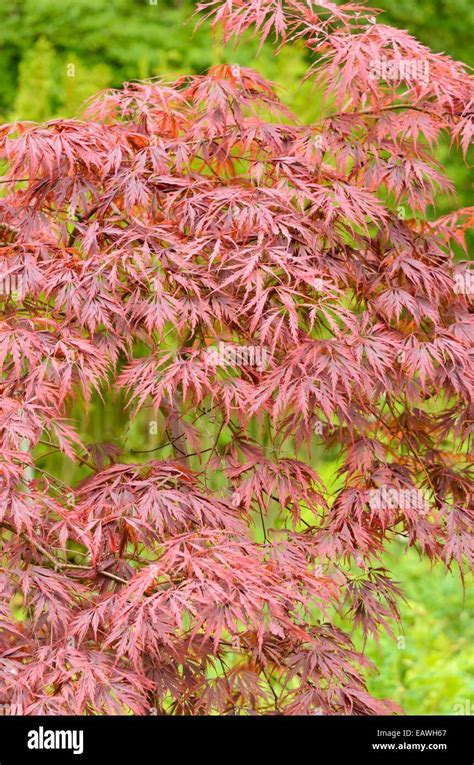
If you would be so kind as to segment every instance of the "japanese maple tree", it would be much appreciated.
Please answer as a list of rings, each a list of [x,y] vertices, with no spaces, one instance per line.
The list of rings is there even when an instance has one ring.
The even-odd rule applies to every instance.
[[[468,208],[440,218],[430,214],[438,192],[453,191],[435,158],[437,142],[446,135],[466,154],[473,131],[473,80],[462,64],[428,50],[406,32],[390,28],[362,5],[292,0],[216,0],[199,7],[228,41],[253,33],[278,45],[304,44],[312,61],[306,75],[327,98],[319,122],[305,126],[279,99],[274,86],[248,67],[221,65],[200,76],[132,84],[98,95],[81,118],[1,126],[3,176],[0,203],[0,279],[16,289],[3,289],[0,331],[1,395],[0,518],[2,542],[0,628],[0,697],[28,714],[148,714],[377,714],[398,712],[394,702],[372,698],[365,686],[371,662],[354,648],[348,623],[374,636],[397,620],[401,589],[381,563],[381,553],[397,534],[432,560],[465,570],[473,566],[473,511],[468,459],[473,420],[470,291],[455,288],[465,267],[454,258],[474,213]],[[85,420],[92,395],[115,407],[125,396],[123,445],[83,443],[73,407],[81,406]],[[37,465],[40,443],[62,453],[89,472],[74,487]],[[146,415],[157,425],[156,446],[135,455],[127,448],[126,423]],[[326,486],[314,468],[314,456],[323,448],[338,449],[341,473],[335,487]],[[428,77],[414,77],[407,60],[430,68]],[[375,75],[374,62],[389,62],[391,75]],[[175,450],[169,459],[159,459],[166,444]]]

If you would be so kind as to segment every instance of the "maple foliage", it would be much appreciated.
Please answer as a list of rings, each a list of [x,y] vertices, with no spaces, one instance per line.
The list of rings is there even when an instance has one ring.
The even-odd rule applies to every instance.
[[[302,40],[314,58],[306,76],[327,93],[327,117],[304,126],[255,70],[223,64],[200,76],[132,84],[97,95],[83,118],[1,126],[0,152],[6,167],[0,204],[0,278],[21,277],[21,295],[4,295],[0,329],[1,398],[0,515],[3,542],[0,575],[1,696],[30,714],[134,713],[185,714],[380,714],[400,711],[391,701],[372,698],[365,687],[370,663],[337,624],[341,613],[370,636],[391,628],[402,592],[379,561],[385,545],[398,534],[433,561],[474,567],[473,510],[469,450],[473,423],[470,295],[454,290],[457,266],[453,255],[474,215],[468,208],[434,221],[425,217],[438,192],[452,190],[434,156],[437,140],[446,133],[465,154],[472,136],[472,78],[460,63],[430,51],[405,32],[385,26],[363,5],[270,0],[216,0],[200,6],[230,41],[252,30],[263,40],[274,34],[280,46]],[[123,390],[131,417],[151,407],[176,451],[173,459],[137,458],[113,445],[84,445],[70,416],[72,403],[82,400],[85,413],[92,395],[107,396]],[[89,477],[69,487],[35,465],[34,448],[43,441],[89,469]],[[379,58],[429,61],[431,75],[427,81],[371,79],[370,61]],[[332,495],[311,464],[311,454],[320,447],[340,449],[342,486]],[[231,350],[251,346],[265,351],[266,365],[220,363],[210,352],[222,343]],[[384,485],[402,492],[424,492],[426,510],[403,502],[370,501]],[[202,426],[211,416],[216,424],[211,447]],[[11,604],[19,595],[26,617],[16,620]],[[210,476],[225,475],[225,488],[211,489]],[[71,545],[83,554],[83,563],[74,563]]]

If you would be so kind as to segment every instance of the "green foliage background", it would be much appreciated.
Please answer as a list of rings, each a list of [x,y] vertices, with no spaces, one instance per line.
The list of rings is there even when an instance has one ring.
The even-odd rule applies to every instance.
[[[299,83],[306,67],[304,50],[294,46],[275,57],[271,45],[265,45],[257,59],[257,45],[251,41],[235,50],[213,45],[211,30],[206,25],[193,33],[192,2],[184,0],[3,0],[0,30],[0,121],[19,119],[43,120],[76,115],[82,102],[103,87],[119,87],[124,81],[162,75],[171,77],[185,73],[199,73],[219,62],[234,62],[256,68],[268,79],[280,84],[280,95],[305,122],[316,121],[323,105],[318,95]],[[459,576],[419,560],[414,550],[407,551],[402,541],[395,542],[386,556],[385,565],[401,583],[407,599],[402,607],[403,630],[395,629],[396,640],[384,634],[378,647],[372,640],[365,649],[381,671],[370,682],[370,689],[379,696],[387,696],[399,702],[408,713],[474,714],[474,597],[471,578],[466,579],[465,594]],[[471,0],[382,0],[370,4],[388,11],[380,20],[407,29],[436,52],[444,52],[473,66],[474,50],[468,34],[474,27],[474,5]],[[122,401],[105,408],[96,399],[84,424],[82,436],[87,444],[106,440],[121,444],[126,436],[128,450],[154,448],[158,440],[149,435],[148,423],[142,419],[124,426]],[[473,194],[468,168],[443,145],[438,156],[459,190],[459,203],[466,206]],[[85,471],[57,455],[47,455],[38,464],[68,482],[76,482]],[[321,453],[314,460],[328,486],[335,482],[337,465],[333,454]],[[440,198],[437,212],[444,212],[456,206],[453,200]],[[354,636],[358,645],[362,645],[361,635]],[[167,457],[166,449],[156,454]]]

